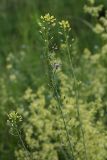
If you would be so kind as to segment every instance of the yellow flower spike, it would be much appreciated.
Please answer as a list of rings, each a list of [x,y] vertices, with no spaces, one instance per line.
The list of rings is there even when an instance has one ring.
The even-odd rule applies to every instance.
[[[70,26],[69,22],[64,20],[60,21],[62,22],[59,22],[60,27],[64,29],[65,30],[69,29],[70,30],[71,29]]]
[[[43,22],[47,22],[48,24],[52,24],[52,26],[56,26],[55,25],[56,18],[52,15],[52,16],[48,13],[46,14],[45,15],[40,17]]]
[[[13,111],[9,114],[8,115],[9,122],[10,120],[12,123],[17,122],[21,122],[22,120],[21,114],[20,116],[17,112]]]

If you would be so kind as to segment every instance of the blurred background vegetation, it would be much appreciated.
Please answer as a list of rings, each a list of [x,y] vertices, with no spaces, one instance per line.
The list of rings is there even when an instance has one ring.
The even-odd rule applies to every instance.
[[[74,37],[74,41],[72,49],[74,55],[76,55],[75,61],[76,65],[80,64],[81,66],[77,71],[78,76],[87,86],[82,92],[81,96],[85,96],[84,101],[89,102],[96,102],[95,100],[97,99],[97,103],[100,103],[97,98],[95,98],[95,95],[99,94],[98,97],[103,100],[102,110],[98,106],[98,112],[95,116],[100,117],[99,109],[103,115],[101,123],[102,121],[106,129],[107,121],[104,116],[107,112],[106,107],[107,104],[106,99],[107,95],[106,90],[107,86],[106,82],[106,78],[107,56],[105,52],[106,48],[103,48],[106,43],[107,42],[102,40],[100,35],[93,31],[95,24],[99,22],[100,17],[105,16],[105,11],[107,8],[107,0],[96,0],[94,5],[104,4],[104,7],[97,18],[95,16],[94,18],[89,14],[84,12],[84,7],[88,1],[80,0],[49,0],[45,1],[39,0],[0,0],[0,70],[1,74],[0,79],[0,160],[16,160],[15,151],[18,145],[20,146],[18,138],[13,136],[9,134],[6,124],[7,117],[7,113],[12,110],[17,110],[17,108],[22,108],[18,106],[23,106],[26,112],[26,102],[22,102],[21,98],[24,94],[26,89],[30,87],[31,88],[36,91],[44,84],[44,73],[43,66],[41,62],[41,41],[39,32],[39,28],[37,24],[40,16],[48,12],[53,15],[59,19],[65,19],[69,20],[72,30],[72,37]],[[102,59],[100,61],[95,57],[90,57],[94,55],[101,55]],[[107,159],[101,155],[102,159],[99,160],[104,160]],[[97,87],[101,89],[98,93]],[[86,53],[87,57],[84,56],[84,52]],[[83,70],[83,75],[80,74]],[[64,59],[63,54],[62,55],[62,59]],[[80,56],[82,58],[80,61]],[[95,75],[97,77],[92,77]],[[24,158],[19,158],[21,160]],[[26,127],[25,130],[26,133]]]

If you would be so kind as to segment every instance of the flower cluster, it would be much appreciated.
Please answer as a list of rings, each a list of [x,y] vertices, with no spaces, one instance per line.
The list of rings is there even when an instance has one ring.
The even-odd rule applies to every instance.
[[[8,115],[8,122],[10,122],[12,124],[16,124],[22,121],[22,118],[17,112],[13,111],[9,114]]]
[[[14,135],[18,135],[17,132],[17,128],[19,125],[21,121],[22,123],[22,119],[21,114],[20,116],[17,112],[13,111],[9,113],[8,116],[7,125],[8,125],[10,129],[9,130],[10,134]]]
[[[62,22],[59,22],[60,27],[65,30],[69,29],[70,30],[71,29],[70,26],[69,22],[64,20],[60,21]]]
[[[54,27],[55,25],[56,18],[53,16],[52,16],[48,13],[46,14],[44,15],[46,16],[41,16],[41,20],[44,22],[49,23],[47,24],[52,24]]]

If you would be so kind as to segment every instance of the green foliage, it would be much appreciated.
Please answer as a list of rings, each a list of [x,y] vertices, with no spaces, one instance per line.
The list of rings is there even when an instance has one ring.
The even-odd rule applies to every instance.
[[[65,134],[65,130],[61,116],[56,107],[58,105],[57,104],[50,93],[46,94],[46,89],[45,87],[41,87],[36,93],[33,91],[29,95],[28,97],[25,92],[24,99],[27,109],[23,110],[24,106],[23,106],[19,113],[23,114],[25,120],[23,123],[23,129],[24,131],[26,144],[29,148],[32,159],[32,160],[39,159],[43,160],[46,159],[68,159],[65,157],[69,157],[69,150]],[[103,123],[101,119],[96,121],[97,111],[100,111],[99,116],[103,117],[102,109],[102,105],[100,100],[93,101],[89,103],[82,102],[80,98],[80,106],[81,118],[84,125],[85,137],[86,145],[88,156],[88,158],[94,160],[95,158],[99,160],[103,160],[106,159],[106,149],[105,142],[107,138],[107,134]],[[62,96],[64,117],[65,117],[67,123],[67,127],[69,131],[70,135],[70,139],[72,140],[74,150],[74,154],[76,159],[83,159],[84,157],[84,148],[83,148],[81,135],[79,133],[79,123],[76,117],[75,100],[74,98],[70,96],[70,93],[69,88],[70,88],[72,84],[68,80],[66,76],[61,73],[60,75],[61,83],[61,91],[62,95],[66,95],[66,99]],[[20,149],[15,152],[19,160],[23,159],[23,155],[24,153],[22,149]]]
[[[107,3],[105,0],[101,1],[93,0],[82,1],[72,0],[53,1],[25,0],[19,1],[8,0],[10,1],[1,0],[0,13],[0,42],[1,46],[0,51],[0,66],[1,70],[0,83],[0,138],[0,159],[7,160],[59,160],[66,160],[70,159],[75,160],[107,160],[107,143],[106,145],[107,137],[107,75],[107,15],[106,7]],[[43,16],[45,12],[49,12],[54,13],[55,17],[48,14],[39,18],[41,14]],[[8,122],[8,126],[6,126],[6,121]],[[61,20],[61,16],[65,20]],[[55,18],[56,16],[59,20],[59,21]],[[11,134],[9,134],[9,129]],[[8,112],[9,116],[7,117]]]
[[[48,88],[38,90],[37,95],[34,95],[33,91],[29,89],[26,93],[24,97],[28,100],[30,106],[27,113],[26,124],[24,124],[23,129],[26,128],[24,132],[25,134],[25,139],[26,143],[29,147],[30,152],[32,159],[69,159],[69,157],[72,159],[76,159],[80,160],[84,159],[85,149],[86,147],[86,154],[88,159],[95,159],[102,160],[106,159],[106,149],[105,142],[107,138],[107,134],[103,120],[101,117],[105,117],[102,103],[102,99],[101,94],[103,92],[98,89],[102,88],[102,83],[100,78],[95,71],[102,73],[100,70],[105,70],[104,66],[101,66],[101,60],[98,53],[93,55],[88,49],[85,49],[82,58],[81,56],[81,61],[77,71],[84,71],[84,76],[87,81],[91,82],[91,84],[85,84],[84,79],[82,80],[82,84],[77,82],[79,86],[79,91],[78,104],[80,109],[78,114],[75,104],[77,100],[75,97],[76,92],[75,91],[75,87],[73,86],[75,79],[69,78],[60,72],[58,71],[56,78],[54,79],[50,76],[50,81],[53,89],[53,94],[48,96]],[[52,63],[53,63],[50,58],[50,50],[48,50],[49,43],[50,43],[48,38],[50,38],[46,33],[50,34],[50,28],[48,27],[49,30],[46,30],[47,24],[44,26],[40,25],[44,29],[40,32],[45,36],[43,37],[46,44],[46,57],[46,61],[48,68],[49,75],[55,72],[51,67]],[[69,133],[69,137],[73,148],[73,155],[70,154],[71,150],[68,144],[68,140],[66,137],[66,132]],[[63,21],[59,23],[64,30],[69,26],[67,21]],[[19,151],[15,152],[19,159],[22,158],[23,160],[23,152]],[[43,16],[42,18],[49,26],[51,22],[49,14],[45,21]],[[94,68],[94,75],[97,75],[93,77],[93,70],[91,69],[95,67],[99,67],[99,71],[98,69]],[[69,43],[65,43],[65,49],[69,49],[67,47]],[[66,127],[65,129],[63,118],[68,123],[65,123]],[[81,127],[82,124],[84,129],[80,133]],[[92,60],[91,61],[87,67],[88,60]],[[46,97],[50,97],[47,102]],[[49,148],[45,146],[45,150],[43,145],[47,145]],[[56,94],[56,99],[55,101],[54,94]],[[78,72],[74,72],[78,75],[79,77]],[[60,114],[60,107],[62,108]],[[43,31],[45,28],[45,33]],[[56,67],[55,73],[57,71]],[[97,81],[95,80],[97,76]],[[81,135],[84,134],[84,137]],[[85,77],[86,73],[87,77]]]

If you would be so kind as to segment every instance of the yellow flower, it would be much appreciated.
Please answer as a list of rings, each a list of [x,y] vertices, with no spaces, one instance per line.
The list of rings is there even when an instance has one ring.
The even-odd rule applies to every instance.
[[[63,21],[59,22],[60,27],[64,29],[64,30],[69,29],[70,29],[70,25],[68,21],[62,20]]]
[[[22,120],[21,114],[20,116],[17,112],[13,111],[9,114],[8,113],[8,118],[11,123],[21,122]]]
[[[51,23],[54,27],[56,19],[53,15],[52,17],[48,12],[47,14],[44,15],[46,16],[42,16],[40,17],[42,21],[43,19],[43,22],[46,22],[50,24]]]

